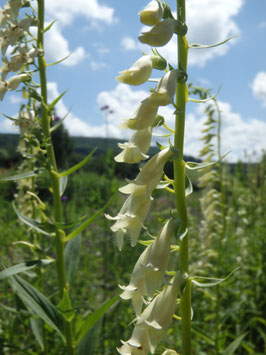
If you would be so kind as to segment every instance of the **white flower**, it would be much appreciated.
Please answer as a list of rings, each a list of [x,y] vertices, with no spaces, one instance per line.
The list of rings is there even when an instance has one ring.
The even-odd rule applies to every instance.
[[[118,162],[134,163],[138,163],[142,160],[146,159],[150,156],[146,155],[146,154],[150,146],[151,139],[152,135],[152,127],[148,127],[134,132],[129,142],[123,143],[118,144],[123,151],[117,155],[114,159]]]
[[[149,212],[151,202],[151,198],[148,196],[146,186],[136,186],[134,192],[126,200],[117,216],[113,217],[106,215],[107,219],[116,220],[115,225],[111,226],[111,230],[116,233],[116,240],[119,250],[123,249],[122,248],[125,233],[129,234],[131,242],[131,246],[135,246],[137,242],[141,228],[143,227],[143,223],[147,216]]]
[[[150,26],[156,25],[161,19],[163,15],[163,8],[160,2],[161,1],[157,1],[153,0],[141,11],[139,13],[140,17],[140,21],[144,24]]]
[[[12,77],[6,81],[8,89],[9,90],[11,91],[16,89],[19,85],[22,82],[30,79],[32,77],[28,74],[21,74]]]
[[[7,83],[5,82],[0,82],[0,101],[2,101],[6,92],[7,92],[8,88]]]
[[[139,233],[148,214],[151,202],[151,194],[160,181],[163,172],[164,164],[174,155],[169,147],[157,154],[147,162],[133,183],[131,183],[119,189],[121,193],[131,194],[125,202],[117,216],[113,217],[107,215],[106,218],[116,220],[115,224],[111,228],[112,232],[116,232],[116,238],[119,249],[123,248],[122,247],[124,235],[126,233],[130,234],[131,246],[135,246],[139,237]]]
[[[133,306],[136,314],[138,317],[140,315],[144,301],[144,297],[147,295],[151,298],[156,290],[161,284],[165,272],[168,264],[170,253],[170,245],[171,239],[176,230],[176,222],[171,218],[164,226],[160,234],[144,251],[139,258],[133,270],[130,282],[128,286],[119,286],[125,291],[119,296],[124,299],[132,299]]]
[[[128,128],[132,129],[139,130],[146,128],[152,125],[157,113],[158,109],[158,105],[155,105],[151,100],[147,99],[145,99],[138,108],[133,117],[132,117],[128,119],[123,123],[121,127],[124,128]]]
[[[161,78],[157,86],[150,96],[146,99],[149,100],[151,104],[156,104],[159,106],[164,106],[169,104],[174,101],[173,100],[176,91],[178,71],[176,70],[171,70],[165,74],[163,78]]]
[[[152,63],[151,56],[149,55],[145,55],[139,59],[134,63],[130,69],[123,71],[120,72],[121,75],[115,78],[120,82],[132,85],[139,85],[145,82],[149,79],[152,72]]]
[[[149,45],[153,47],[159,47],[163,46],[169,42],[172,37],[174,32],[176,28],[176,20],[172,18],[168,18],[164,20],[155,25],[150,31],[142,33],[138,38],[141,42]]]
[[[121,355],[133,354],[140,354],[147,355],[150,351],[153,355],[156,347],[164,337],[170,322],[175,312],[177,295],[181,286],[184,281],[184,275],[178,272],[175,277],[172,283],[164,288],[162,292],[158,294],[148,306],[144,310],[137,321],[131,337],[127,342],[123,342],[123,346],[117,350]],[[140,350],[143,352],[136,352],[136,350]]]

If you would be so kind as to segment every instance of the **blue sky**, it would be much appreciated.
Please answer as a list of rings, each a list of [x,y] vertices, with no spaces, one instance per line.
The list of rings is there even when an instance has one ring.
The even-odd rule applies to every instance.
[[[148,52],[149,48],[139,44],[137,38],[144,26],[139,21],[138,13],[149,1],[109,0],[46,0],[47,21],[57,20],[51,31],[47,34],[45,50],[47,61],[52,62],[72,53],[66,61],[56,66],[48,68],[49,94],[51,100],[66,89],[70,88],[63,99],[57,106],[57,111],[60,116],[64,116],[71,109],[65,123],[71,135],[96,136],[105,137],[107,130],[109,137],[130,138],[132,132],[118,128],[122,121],[132,115],[139,104],[148,94],[149,87],[155,85],[148,83],[134,88],[124,84],[119,84],[115,79],[119,71],[129,68],[142,54],[142,51]],[[244,150],[251,154],[255,150],[259,152],[266,147],[266,48],[265,44],[266,32],[266,0],[187,0],[187,9],[188,39],[190,43],[213,44],[221,41],[232,35],[238,37],[223,46],[205,50],[190,49],[189,54],[189,65],[188,70],[189,82],[209,88],[215,93],[221,85],[218,97],[223,119],[222,148],[224,152],[231,150],[228,160],[235,161],[244,158]],[[187,114],[185,153],[197,156],[201,146],[201,131],[204,118],[202,104],[188,103]],[[1,112],[15,116],[21,102],[20,93],[9,92],[1,104]],[[176,51],[174,39],[165,47],[158,50],[176,67]],[[174,124],[171,106],[160,109],[169,125]],[[5,119],[0,118],[0,132],[13,132],[14,128]],[[161,72],[154,70],[153,78],[158,78],[162,76]],[[99,109],[107,104],[112,112],[103,111]],[[170,7],[175,10],[175,1],[169,0]],[[104,126],[108,121],[108,131]]]

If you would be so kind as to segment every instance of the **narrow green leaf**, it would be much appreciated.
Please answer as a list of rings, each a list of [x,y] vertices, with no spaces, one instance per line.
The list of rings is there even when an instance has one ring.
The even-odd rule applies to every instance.
[[[81,341],[86,334],[100,319],[110,308],[113,304],[119,300],[119,295],[117,295],[103,303],[98,309],[91,314],[85,319],[84,320],[77,335],[77,344]]]
[[[50,30],[50,29],[56,21],[55,19],[54,21],[53,21],[44,29],[43,33],[44,33]]]
[[[67,243],[64,251],[64,255],[66,272],[66,278],[68,283],[71,283],[74,278],[79,259],[80,252],[81,246],[81,235],[77,235],[76,237],[72,239]]]
[[[27,271],[36,267],[37,266],[46,266],[46,265],[51,263],[55,261],[51,259],[41,259],[39,260],[34,260],[26,261],[24,262],[5,269],[4,270],[0,272],[0,280],[2,280],[13,275],[18,274],[18,273]]]
[[[67,88],[63,93],[58,96],[50,105],[49,103],[48,110],[49,111],[51,112],[56,104],[60,101],[60,100],[65,94],[68,90]]]
[[[48,66],[52,66],[58,64],[63,61],[70,57],[70,55],[73,53],[68,54],[66,57],[65,57],[55,62],[46,64]]]
[[[222,156],[219,160],[213,162],[207,163],[188,162],[185,163],[186,168],[190,170],[196,170],[205,168],[212,165],[216,164],[221,161],[224,157],[228,155],[231,152],[228,152]]]
[[[215,344],[215,342],[211,337],[206,334],[202,332],[203,331],[194,327],[192,327],[192,331],[207,342],[208,343],[214,346]]]
[[[99,339],[102,323],[102,316],[99,321],[87,332],[83,338],[79,343],[76,349],[77,351],[77,355],[83,355],[94,354],[95,352],[96,346]]]
[[[15,206],[14,202],[13,205],[13,207],[15,212],[20,220],[27,225],[32,228],[41,233],[45,235],[53,235],[54,231],[54,226],[52,225],[40,223],[36,221],[29,217],[27,217],[20,213]],[[51,230],[47,231],[42,228],[48,228]]]
[[[242,341],[247,334],[249,332],[245,332],[245,333],[236,338],[222,353],[222,355],[230,355],[234,354],[235,350],[240,346]]]
[[[64,288],[64,293],[62,298],[60,302],[57,306],[56,308],[59,310],[62,316],[67,322],[71,322],[73,319],[75,315],[75,311],[73,310],[69,296],[66,290]]]
[[[35,172],[32,171],[28,172],[11,176],[8,176],[0,177],[0,182],[10,181],[14,181],[22,179],[30,178],[35,176],[39,176],[40,174],[41,173],[37,173]]]
[[[41,293],[35,288],[27,282],[18,276],[13,276],[7,279],[15,293],[16,292],[27,308],[49,325],[56,331],[57,331],[64,341],[65,338],[63,334],[64,330],[64,324],[63,319],[60,313],[52,303]]]
[[[156,187],[156,189],[164,189],[164,188],[169,186],[170,184],[170,182],[166,181],[160,181],[160,182]]]
[[[17,118],[14,118],[7,115],[1,112],[0,112],[4,117],[8,119],[13,121],[17,121]]]
[[[77,170],[84,166],[90,159],[92,155],[93,155],[97,148],[94,148],[92,152],[85,158],[79,163],[74,166],[66,171],[59,174],[60,177],[63,177],[69,175],[73,173]]]
[[[85,229],[101,215],[115,199],[117,195],[118,194],[116,194],[112,196],[112,197],[101,209],[94,214],[94,215],[84,222],[72,232],[66,237],[66,241],[68,241],[72,239],[79,234]]]
[[[235,36],[232,36],[223,41],[216,44],[210,45],[205,45],[195,44],[191,44],[190,43],[189,48],[202,49],[207,48],[211,48],[219,46],[226,43],[227,42],[232,39],[236,37],[237,37],[237,35],[233,35]]]
[[[225,281],[231,277],[234,273],[240,269],[240,267],[237,267],[228,275],[224,278],[212,278],[208,277],[196,276],[191,277],[192,283],[196,285],[196,286],[203,287],[212,287],[217,285]],[[199,282],[194,279],[200,279],[209,281],[211,282],[203,283]]]
[[[30,323],[32,331],[37,341],[40,346],[41,350],[44,350],[44,345],[43,328],[43,321],[40,319],[30,317]]]
[[[68,115],[69,115],[70,111],[70,109],[65,115],[64,117],[60,118],[56,124],[51,127],[50,131],[51,133],[61,126]]]

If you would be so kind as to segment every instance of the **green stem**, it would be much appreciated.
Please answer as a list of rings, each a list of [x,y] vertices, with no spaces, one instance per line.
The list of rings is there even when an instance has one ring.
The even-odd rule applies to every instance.
[[[174,183],[176,195],[176,204],[178,217],[181,223],[181,234],[185,231],[188,225],[187,209],[185,191],[185,165],[183,159],[184,136],[185,128],[185,114],[187,98],[187,87],[186,83],[177,82],[176,107],[175,133],[174,146],[178,149],[179,157],[174,162]],[[181,299],[180,305],[181,309],[182,344],[183,351],[183,355],[191,355],[191,282],[188,281]],[[179,242],[179,267],[181,272],[189,273],[189,257],[188,253],[189,239],[188,234]],[[186,71],[187,69],[187,64],[188,44],[185,36],[178,35],[178,69]],[[185,4],[185,0],[177,0],[177,19],[182,23],[186,23]]]
[[[63,213],[60,192],[60,178],[57,169],[57,167],[51,135],[50,128],[51,115],[48,111],[47,98],[47,94],[46,63],[44,57],[39,55],[38,60],[39,71],[42,101],[41,106],[41,121],[47,152],[47,156],[53,196],[54,210],[54,218],[57,223],[62,223],[63,219]],[[56,263],[59,287],[60,297],[63,297],[64,291],[68,289],[66,278],[64,255],[65,235],[64,231],[57,229],[56,234]],[[44,0],[38,0],[38,24],[37,47],[42,50],[44,46],[44,17],[45,11]],[[65,321],[65,333],[67,345],[67,355],[75,355],[73,334],[72,327],[72,323]]]

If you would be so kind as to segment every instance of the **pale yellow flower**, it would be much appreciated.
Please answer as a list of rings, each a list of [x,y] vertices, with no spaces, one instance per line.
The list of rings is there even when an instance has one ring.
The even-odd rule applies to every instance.
[[[139,12],[140,17],[140,21],[144,24],[150,26],[156,25],[161,19],[163,15],[163,8],[160,2],[161,1],[159,1],[154,0],[149,3],[148,4],[143,10]]]
[[[158,105],[157,105],[150,100],[149,99],[145,99],[138,108],[134,115],[128,119],[123,123],[121,127],[124,128],[128,128],[136,130],[140,130],[148,127],[152,125],[158,111]]]
[[[123,151],[117,155],[114,159],[118,162],[134,163],[138,163],[142,160],[146,159],[150,156],[146,155],[146,154],[150,146],[152,134],[152,127],[147,127],[145,128],[134,132],[129,142],[119,143],[118,145]]]
[[[151,30],[147,32],[143,32],[138,38],[141,42],[149,45],[153,47],[160,47],[165,45],[169,42],[173,35],[176,28],[176,20],[172,18],[168,18],[156,24]]]

